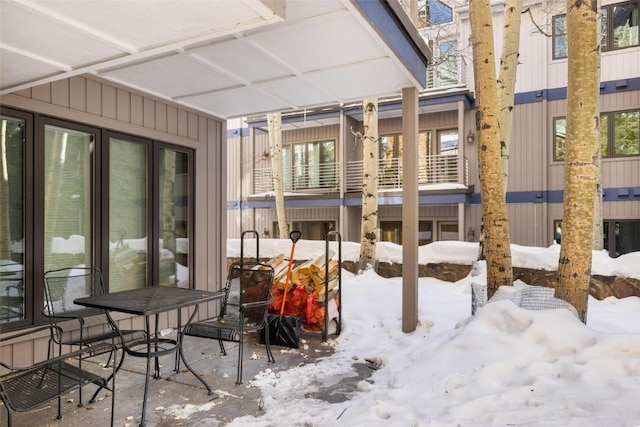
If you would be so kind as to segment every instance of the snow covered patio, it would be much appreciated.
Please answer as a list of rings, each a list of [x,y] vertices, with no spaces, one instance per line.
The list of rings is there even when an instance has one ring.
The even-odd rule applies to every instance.
[[[235,384],[236,375],[237,345],[226,345],[228,356],[221,356],[217,341],[185,337],[185,350],[194,370],[204,376],[219,397],[213,400],[202,385],[183,366],[179,373],[172,372],[173,355],[160,358],[162,379],[151,380],[147,408],[147,426],[212,426],[225,425],[236,417],[262,414],[261,390],[251,385],[251,380],[261,372],[274,373],[315,361],[334,352],[330,342],[322,343],[320,334],[303,334],[299,350],[272,346],[277,364],[268,364],[263,346],[258,344],[256,339],[248,339],[245,344],[244,383],[240,385]],[[14,413],[14,425],[60,427],[79,427],[108,425],[110,416],[110,399],[105,397],[105,392],[101,392],[95,405],[86,403],[81,409],[77,407],[78,395],[77,390],[63,398],[62,408],[63,420],[56,420],[56,400],[28,413]],[[114,426],[138,426],[141,414],[141,396],[144,388],[145,360],[127,356],[123,365],[116,378],[116,405]],[[325,395],[328,401],[345,399],[348,392],[354,389],[348,384],[327,384],[325,389],[318,389],[319,398]],[[6,411],[0,407],[0,425],[6,425]],[[85,401],[95,388],[91,385],[85,388]],[[363,376],[370,375],[371,369],[360,369]],[[94,369],[101,369],[94,360]]]

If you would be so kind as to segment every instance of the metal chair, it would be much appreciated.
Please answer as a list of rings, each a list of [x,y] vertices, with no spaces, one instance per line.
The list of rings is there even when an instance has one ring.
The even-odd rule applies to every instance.
[[[98,386],[98,390],[105,388],[111,391],[111,419],[110,426],[114,426],[115,398],[115,380],[116,370],[114,364],[111,374],[108,379],[104,378],[101,370],[97,369],[98,373],[82,369],[74,363],[76,359],[80,361],[83,355],[94,356],[108,353],[110,358],[116,351],[115,346],[105,343],[95,345],[90,348],[82,348],[74,352],[64,354],[27,366],[16,367],[0,361],[3,373],[0,377],[0,398],[7,413],[7,426],[12,427],[12,412],[26,412],[42,406],[52,400],[58,398],[57,419],[62,419],[61,397],[74,390],[78,389],[82,390],[85,385],[94,384]],[[31,335],[36,335],[40,332],[54,327],[47,326],[0,338],[0,346],[9,345],[10,340]]]
[[[242,384],[242,372],[244,337],[247,333],[258,332],[264,328],[268,328],[267,316],[269,304],[272,302],[271,289],[274,273],[272,266],[255,262],[233,263],[229,271],[219,316],[214,319],[192,323],[185,328],[180,334],[180,339],[189,336],[218,340],[222,354],[227,355],[224,345],[224,341],[238,343],[238,359],[236,384]],[[269,363],[275,363],[268,339],[268,330],[266,330],[266,350]]]
[[[125,342],[146,338],[145,332],[141,330],[120,330],[108,313],[103,310],[83,307],[73,303],[75,299],[88,296],[104,294],[104,290],[101,272],[96,268],[74,267],[47,271],[44,275],[45,303],[43,314],[49,318],[52,327],[51,340],[60,345],[90,347],[103,343],[110,343],[120,349],[120,358],[116,366],[116,371],[120,369],[123,362],[125,353],[123,347]],[[79,406],[82,406],[82,388],[79,392]],[[100,389],[91,398],[90,403],[94,402]],[[79,368],[82,368],[82,358],[79,358]],[[112,360],[110,356],[107,365]],[[116,361],[114,356],[114,366]]]

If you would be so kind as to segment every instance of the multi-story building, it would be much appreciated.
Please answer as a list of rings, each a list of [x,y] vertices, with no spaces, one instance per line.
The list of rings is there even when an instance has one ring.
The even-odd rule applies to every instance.
[[[379,163],[379,240],[402,243],[402,188],[407,179],[419,180],[419,244],[442,240],[478,240],[481,221],[481,208],[475,136],[475,105],[468,6],[452,2],[420,1],[419,18],[422,34],[433,49],[434,61],[427,74],[428,88],[419,95],[419,168],[417,176],[404,176],[402,169],[402,111],[400,94],[395,98],[379,99],[380,158]],[[564,176],[563,161],[567,87],[567,48],[564,1],[527,1],[523,7],[508,184],[506,197],[513,244],[547,246],[560,238]],[[291,227],[301,230],[306,239],[322,239],[328,230],[339,230],[345,240],[360,241],[362,194],[362,150],[356,133],[362,131],[362,104],[356,103],[284,113],[282,119],[284,155],[285,207]],[[612,256],[640,250],[640,50],[638,14],[640,2],[603,0],[601,8],[602,24],[600,104],[601,121],[604,243]],[[278,235],[266,118],[259,116],[228,124],[228,236],[239,237],[241,230],[255,229],[264,236]],[[494,1],[493,12],[496,58],[500,57],[503,3]]]

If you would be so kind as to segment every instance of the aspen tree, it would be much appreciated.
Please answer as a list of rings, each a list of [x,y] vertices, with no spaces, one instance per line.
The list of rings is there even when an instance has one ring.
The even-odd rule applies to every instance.
[[[506,210],[506,203],[501,161],[498,97],[496,83],[496,71],[490,0],[470,0],[471,33],[476,94],[476,130],[478,134],[478,154],[486,252],[488,297],[492,296],[499,287],[505,285],[512,285],[512,271],[509,226]]]
[[[587,308],[592,259],[592,245],[596,186],[598,178],[599,122],[598,100],[599,96],[599,76],[598,5],[597,1],[567,0],[567,36],[568,70],[567,105],[567,121],[565,153],[565,178],[563,209],[562,240],[558,269],[558,281],[556,289],[556,296],[572,304],[576,309],[582,322],[586,322]]]
[[[378,170],[379,148],[378,121],[378,106],[377,99],[364,99],[363,104],[363,133],[362,137],[363,151],[363,164],[362,215],[360,255],[358,269],[362,271],[375,266],[378,213]]]
[[[498,78],[497,82],[499,106],[500,150],[505,197],[506,197],[509,168],[512,123],[514,103],[514,96],[518,62],[521,20],[522,0],[506,0],[504,5],[503,22],[503,41]],[[478,260],[486,260],[485,243],[485,230],[482,226],[479,241]]]
[[[288,238],[289,234],[289,227],[284,202],[283,162],[282,157],[282,141],[281,118],[281,113],[272,113],[267,115],[270,152],[270,156],[272,160],[272,170],[274,186],[276,209],[279,233],[280,238]]]

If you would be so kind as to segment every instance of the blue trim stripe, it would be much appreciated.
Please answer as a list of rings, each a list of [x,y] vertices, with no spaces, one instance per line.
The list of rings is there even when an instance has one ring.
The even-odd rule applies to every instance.
[[[509,192],[506,197],[507,204],[540,203],[563,203],[563,190],[557,190],[545,191]],[[285,206],[292,208],[333,207],[346,206],[362,206],[362,200],[359,196],[341,199],[336,198],[285,200]],[[467,194],[457,193],[455,194],[421,195],[418,200],[420,205],[451,204],[463,203],[469,205],[481,205],[481,193]],[[622,188],[608,188],[603,191],[603,201],[607,202],[620,201],[640,201],[640,187],[624,187]],[[227,210],[235,210],[257,208],[275,208],[275,200],[266,200],[262,201],[227,201]],[[378,200],[381,206],[402,205],[402,196],[381,196]]]
[[[515,94],[514,100],[515,104],[524,104],[538,102],[545,100],[549,101],[566,99],[567,95],[567,87],[561,87],[559,88],[545,89]],[[618,93],[628,91],[635,91],[640,90],[640,77],[635,78],[624,79],[601,82],[600,87],[600,94],[605,94]]]
[[[241,137],[246,137],[250,135],[250,129],[246,127],[241,127],[243,128],[228,129],[227,132],[227,139]]]

